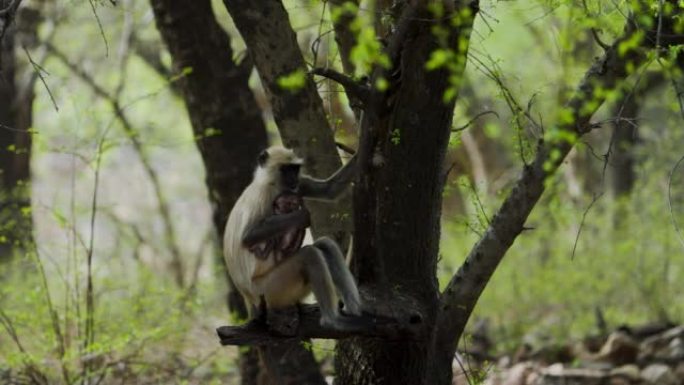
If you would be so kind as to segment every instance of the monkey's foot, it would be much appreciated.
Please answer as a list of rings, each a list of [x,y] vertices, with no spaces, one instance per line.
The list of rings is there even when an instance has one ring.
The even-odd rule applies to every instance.
[[[362,316],[362,310],[361,306],[360,301],[353,300],[349,300],[343,303],[341,301],[340,304],[339,309],[342,314],[352,316],[358,317]]]

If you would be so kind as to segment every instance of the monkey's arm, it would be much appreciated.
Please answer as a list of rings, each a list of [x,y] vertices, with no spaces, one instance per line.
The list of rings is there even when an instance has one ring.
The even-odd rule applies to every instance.
[[[317,199],[333,200],[338,197],[351,182],[356,172],[357,157],[355,154],[347,164],[340,168],[337,172],[327,179],[317,179],[304,175],[300,176],[300,181],[299,192],[303,197]]]
[[[292,229],[301,228],[307,228],[310,224],[310,215],[307,210],[302,209],[284,214],[277,214],[270,216],[259,222],[247,228],[242,238],[242,245],[248,248],[282,234]]]

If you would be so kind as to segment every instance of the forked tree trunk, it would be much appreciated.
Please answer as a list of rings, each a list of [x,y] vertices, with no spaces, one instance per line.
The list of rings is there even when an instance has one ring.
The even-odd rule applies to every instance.
[[[447,48],[461,58],[466,58],[469,36],[477,9],[459,3],[442,18],[437,18],[424,7],[407,5],[397,27],[398,32],[389,44],[394,68],[383,76],[391,81],[388,92],[378,95],[379,105],[371,104],[366,112],[359,154],[365,166],[355,192],[355,210],[354,269],[362,284],[386,293],[397,307],[403,302],[415,311],[414,322],[423,323],[424,332],[412,339],[389,341],[366,338],[343,340],[338,343],[336,365],[337,383],[342,385],[371,384],[424,384],[427,372],[435,370],[450,374],[451,366],[435,366],[428,360],[431,343],[430,331],[433,327],[438,309],[439,290],[436,275],[439,246],[443,186],[446,179],[445,156],[450,136],[455,98],[444,99],[448,89],[458,90],[466,61],[458,58],[452,67],[426,70],[426,64],[434,51]],[[447,39],[440,41],[432,31],[440,27],[449,32]],[[458,14],[463,15],[459,23],[451,23]]]

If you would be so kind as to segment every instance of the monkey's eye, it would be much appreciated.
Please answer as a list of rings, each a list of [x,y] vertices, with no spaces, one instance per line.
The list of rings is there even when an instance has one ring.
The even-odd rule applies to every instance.
[[[258,163],[259,166],[263,167],[268,159],[269,157],[269,153],[266,151],[268,150],[263,150],[259,155],[257,159]]]

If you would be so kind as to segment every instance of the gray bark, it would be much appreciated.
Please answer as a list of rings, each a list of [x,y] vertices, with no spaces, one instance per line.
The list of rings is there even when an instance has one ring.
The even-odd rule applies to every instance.
[[[455,84],[449,82],[449,76],[462,76],[465,61],[452,71],[443,68],[429,71],[424,67],[434,50],[443,48],[431,30],[437,23],[449,32],[445,47],[455,49],[460,41],[468,41],[478,5],[444,2],[448,13],[444,17],[425,23],[419,21],[434,18],[422,4],[407,5],[389,41],[387,52],[394,66],[388,70],[377,69],[370,83],[382,75],[391,84],[386,92],[375,90],[365,111],[359,150],[359,162],[362,168],[359,182],[355,186],[355,230],[353,267],[363,285],[377,286],[391,297],[406,298],[407,307],[413,305],[416,313],[414,320],[422,325],[424,333],[415,338],[389,341],[358,337],[338,342],[336,372],[338,384],[431,384],[426,380],[430,371],[439,371],[442,377],[450,375],[451,365],[434,366],[428,359],[430,346],[429,331],[434,323],[437,312],[438,289],[436,274],[439,246],[442,193],[446,176],[444,161],[450,135],[455,99],[444,102],[444,93]],[[458,27],[444,21],[467,8],[471,11]],[[465,58],[467,47],[461,46],[459,53]]]

